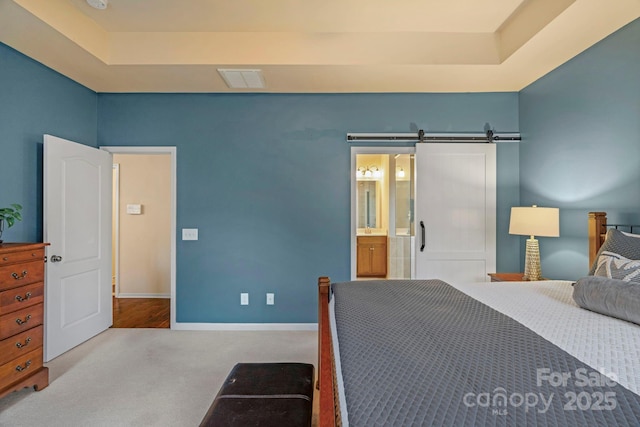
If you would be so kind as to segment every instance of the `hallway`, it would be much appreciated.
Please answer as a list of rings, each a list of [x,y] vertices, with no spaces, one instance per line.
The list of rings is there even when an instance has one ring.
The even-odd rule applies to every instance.
[[[170,298],[117,298],[113,297],[113,328],[170,328]]]

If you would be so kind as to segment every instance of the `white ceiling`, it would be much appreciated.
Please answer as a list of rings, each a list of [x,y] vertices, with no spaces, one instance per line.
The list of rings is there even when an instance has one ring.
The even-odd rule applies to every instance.
[[[640,0],[228,0],[110,0],[107,10],[95,10],[83,0],[0,0],[0,41],[98,92],[273,92],[277,93],[368,92],[448,92],[515,91],[519,90],[640,16]],[[265,89],[229,89],[217,72],[217,68],[262,69],[266,85]]]

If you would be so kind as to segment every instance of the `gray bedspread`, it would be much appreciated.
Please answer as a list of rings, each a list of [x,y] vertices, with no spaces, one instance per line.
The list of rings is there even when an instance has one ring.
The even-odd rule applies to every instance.
[[[350,426],[616,426],[640,426],[640,397],[577,359],[509,317],[483,304],[441,281],[399,281],[363,281],[336,283],[332,285],[343,382]],[[616,373],[606,373],[614,379]]]

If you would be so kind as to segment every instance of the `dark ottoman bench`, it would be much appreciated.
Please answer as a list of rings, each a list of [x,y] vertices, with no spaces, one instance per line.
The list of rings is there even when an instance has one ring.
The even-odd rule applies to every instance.
[[[311,426],[313,393],[314,368],[312,364],[296,363],[239,363],[233,367],[199,427],[251,426],[270,427]]]

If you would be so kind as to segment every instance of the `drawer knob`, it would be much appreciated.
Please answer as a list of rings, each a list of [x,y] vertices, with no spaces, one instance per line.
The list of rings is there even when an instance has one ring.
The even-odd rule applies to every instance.
[[[27,337],[24,343],[17,342],[16,344],[15,344],[18,349],[19,347],[19,349],[27,346],[31,341],[32,340],[31,337]]]
[[[21,372],[27,369],[31,364],[31,360],[28,360],[25,364],[24,366],[19,366],[21,365],[16,366],[15,370],[18,372]]]
[[[23,302],[24,301],[29,300],[32,295],[31,292],[27,292],[24,297],[20,295],[16,295],[15,299],[19,302]]]
[[[21,318],[16,319],[16,323],[19,325],[21,325],[25,324],[30,320],[32,316],[29,313],[25,318],[24,320],[20,319]]]
[[[7,261],[10,259],[7,257],[3,257],[3,261]]]
[[[16,280],[20,280],[24,279],[27,275],[27,271],[25,269],[20,275],[17,273],[14,272],[10,275]]]

